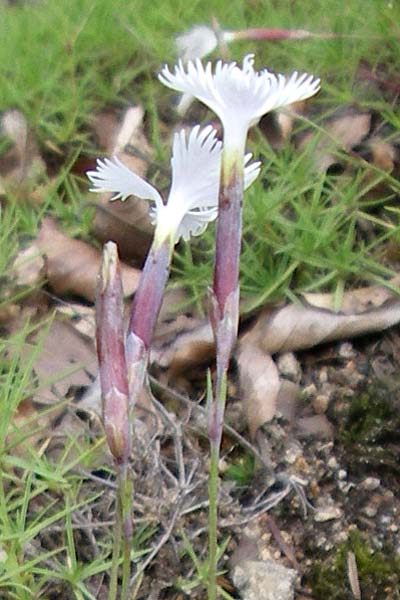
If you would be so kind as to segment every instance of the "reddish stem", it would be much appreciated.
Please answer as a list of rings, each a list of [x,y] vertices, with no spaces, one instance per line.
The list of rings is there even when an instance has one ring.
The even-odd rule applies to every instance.
[[[142,341],[146,350],[149,350],[155,327],[162,303],[164,293],[170,270],[171,253],[169,239],[160,246],[156,248],[152,247],[147,257],[135,295],[129,324],[128,333],[133,333]]]
[[[121,277],[116,246],[113,242],[109,242],[104,249],[103,262],[99,279],[96,307],[96,336],[102,399],[103,421],[109,447],[118,465],[128,462],[131,446],[128,400],[128,381],[125,354],[123,323],[123,294]]]

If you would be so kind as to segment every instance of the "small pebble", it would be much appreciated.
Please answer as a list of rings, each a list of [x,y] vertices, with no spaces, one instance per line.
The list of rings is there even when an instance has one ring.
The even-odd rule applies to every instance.
[[[328,382],[328,374],[327,367],[322,367],[319,373],[319,379],[322,384]]]
[[[369,371],[369,363],[367,362],[361,362],[357,364],[357,370],[361,375],[366,376],[368,375]]]
[[[366,516],[370,518],[374,518],[376,515],[378,511],[377,507],[373,505],[369,504],[368,504],[364,507],[363,507],[362,511]]]
[[[301,446],[297,443],[293,442],[291,443],[289,442],[286,449],[285,454],[285,459],[287,463],[291,465],[295,463],[302,455],[302,450]]]
[[[338,464],[337,460],[335,456],[333,456],[329,458],[327,462],[327,467],[328,465],[329,469],[335,470],[338,468]]]
[[[338,507],[334,506],[326,506],[317,509],[314,515],[314,520],[317,522],[324,522],[332,520],[339,519],[342,515],[342,511]]]
[[[301,368],[299,363],[295,356],[292,352],[287,352],[280,355],[277,362],[278,369],[281,375],[295,382],[300,380],[301,376]]]
[[[352,358],[356,356],[356,354],[353,347],[351,343],[347,342],[344,342],[340,344],[338,351],[339,356],[347,359]]]
[[[315,396],[317,392],[316,384],[312,383],[303,388],[303,392],[302,393],[305,398],[309,398]]]
[[[371,491],[375,490],[379,487],[381,483],[379,478],[371,477],[367,477],[361,484],[361,486],[364,490]]]
[[[342,493],[346,495],[355,485],[353,483],[345,481],[339,480],[338,483],[338,487]]]
[[[312,405],[314,410],[316,414],[324,414],[327,410],[329,403],[329,398],[327,395],[323,394],[318,394],[312,401]]]
[[[337,475],[339,480],[345,480],[347,477],[347,471],[343,469],[340,469]]]

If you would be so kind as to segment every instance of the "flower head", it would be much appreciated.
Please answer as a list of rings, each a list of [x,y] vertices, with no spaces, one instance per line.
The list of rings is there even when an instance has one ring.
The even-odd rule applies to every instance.
[[[258,120],[264,114],[280,107],[308,98],[316,93],[319,89],[320,80],[306,73],[301,75],[295,72],[288,78],[280,74],[276,75],[264,69],[258,72],[253,69],[254,55],[250,54],[244,58],[242,67],[238,66],[236,62],[226,63],[218,60],[213,73],[210,61],[204,67],[200,60],[188,61],[186,67],[181,60],[172,73],[166,64],[159,75],[160,81],[168,87],[184,93],[188,93],[196,97],[214,111],[222,121],[225,133],[230,132],[229,138],[234,137],[235,141],[243,146],[248,128]],[[224,139],[225,146],[228,140]]]
[[[212,52],[217,47],[218,43],[216,34],[212,28],[205,25],[195,25],[188,31],[176,37],[176,40],[175,40],[179,55],[184,61],[191,60],[198,57],[200,58]]]
[[[130,170],[118,158],[98,160],[96,171],[88,171],[87,175],[93,185],[91,192],[114,192],[113,200],[118,199],[124,200],[131,195],[154,202],[150,212],[156,226],[155,239],[161,242],[169,236],[175,244],[181,237],[187,241],[191,235],[198,235],[203,232],[209,222],[217,217],[222,144],[217,138],[215,129],[210,126],[203,128],[196,126],[188,134],[183,130],[174,135],[171,163],[172,169],[172,181],[167,203],[164,202],[159,192],[150,184]],[[258,176],[260,168],[260,162],[249,163],[251,154],[245,156],[245,187],[249,186]]]

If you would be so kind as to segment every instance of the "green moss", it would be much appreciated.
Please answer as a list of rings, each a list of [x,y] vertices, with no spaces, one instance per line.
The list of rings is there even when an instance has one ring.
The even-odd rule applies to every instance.
[[[334,558],[330,561],[322,560],[315,563],[311,576],[311,586],[314,599],[344,600],[353,598],[348,578],[347,558],[350,551],[355,554],[362,599],[378,599],[398,598],[400,593],[400,559],[389,552],[373,552],[366,538],[358,532],[352,532],[347,541],[339,547]]]
[[[342,422],[338,441],[343,445],[349,467],[357,469],[362,466],[396,473],[400,473],[400,466],[398,460],[400,445],[400,414],[396,406],[397,402],[392,392],[386,388],[376,386],[352,400],[349,410],[347,420]]]
[[[238,485],[242,486],[246,486],[250,484],[253,479],[254,475],[255,468],[255,464],[254,455],[246,454],[239,458],[230,464],[227,469],[225,473],[225,478],[231,480],[235,481]]]

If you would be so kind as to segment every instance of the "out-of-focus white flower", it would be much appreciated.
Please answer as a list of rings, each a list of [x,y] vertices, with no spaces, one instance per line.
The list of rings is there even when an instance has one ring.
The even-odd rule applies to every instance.
[[[217,139],[215,129],[210,126],[203,128],[195,126],[188,135],[182,130],[174,135],[171,163],[172,169],[172,184],[166,204],[159,193],[153,186],[131,171],[118,158],[98,160],[96,171],[88,171],[87,175],[93,185],[90,191],[97,192],[114,192],[113,200],[118,199],[124,200],[131,195],[144,199],[152,200],[154,204],[150,212],[156,227],[155,234],[155,241],[161,243],[169,237],[175,244],[181,237],[187,241],[191,235],[198,235],[202,233],[209,222],[216,218],[218,209],[218,198],[221,163],[222,143]],[[258,176],[260,169],[260,162],[250,163],[251,153],[244,158],[245,172],[245,187],[249,186]]]
[[[250,54],[244,58],[242,68],[236,62],[226,63],[218,61],[213,72],[210,61],[204,67],[200,60],[190,61],[185,65],[181,60],[172,73],[166,64],[159,75],[160,81],[165,85],[180,92],[191,94],[204,103],[216,113],[222,122],[224,129],[224,152],[243,152],[248,130],[262,115],[273,110],[310,97],[320,89],[320,80],[306,73],[299,75],[296,71],[288,78],[280,74],[276,75],[264,69],[258,72],[254,70],[254,55]]]
[[[218,40],[215,32],[211,27],[204,25],[195,25],[188,31],[176,37],[175,41],[179,56],[185,61],[201,58],[212,52],[218,46]]]

